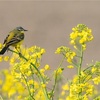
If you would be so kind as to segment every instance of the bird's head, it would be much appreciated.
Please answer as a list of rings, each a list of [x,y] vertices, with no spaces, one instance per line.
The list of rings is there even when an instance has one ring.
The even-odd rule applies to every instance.
[[[18,31],[22,31],[20,32],[25,31],[29,31],[21,27],[16,27],[17,32]]]

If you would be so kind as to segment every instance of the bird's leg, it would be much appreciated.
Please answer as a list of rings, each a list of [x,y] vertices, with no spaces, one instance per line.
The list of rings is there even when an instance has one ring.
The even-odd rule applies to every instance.
[[[7,53],[10,49],[8,46]]]
[[[20,57],[22,54],[21,53],[20,46],[16,46],[15,48],[17,51]]]

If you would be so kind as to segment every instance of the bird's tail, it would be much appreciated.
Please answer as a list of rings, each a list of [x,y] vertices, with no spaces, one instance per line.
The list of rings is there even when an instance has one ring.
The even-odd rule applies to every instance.
[[[7,46],[3,47],[4,48],[0,51],[0,55],[3,55],[5,53],[9,46]]]

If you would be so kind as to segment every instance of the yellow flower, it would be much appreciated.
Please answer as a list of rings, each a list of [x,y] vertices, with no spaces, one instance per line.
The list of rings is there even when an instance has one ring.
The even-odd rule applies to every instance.
[[[72,59],[71,58],[67,58],[67,62],[71,64],[72,64]]]
[[[74,40],[78,37],[78,33],[77,32],[73,32],[70,34],[70,38],[73,40]]]
[[[69,68],[75,68],[73,67],[75,66],[71,65],[66,66]]]
[[[23,99],[22,95],[20,95],[16,98],[19,100],[22,100]]]
[[[36,92],[35,91],[35,89],[31,88],[30,91],[32,93]]]
[[[39,86],[38,82],[34,81],[34,83],[33,83],[35,87],[36,90],[37,88],[38,90]]]
[[[40,72],[43,73],[46,71],[44,69],[40,69]]]
[[[59,69],[55,70],[55,76],[62,74],[63,70],[63,68],[57,68]]]
[[[92,73],[95,73],[97,70],[96,66],[95,68],[94,66],[91,70]]]
[[[70,43],[74,45],[75,49],[77,49],[80,43],[81,46],[82,45],[84,51],[86,48],[86,43],[94,39],[93,38],[93,37],[91,29],[89,29],[86,25],[82,24],[78,24],[75,28],[72,28],[72,32],[73,31],[70,35],[70,40],[71,38]]]
[[[62,91],[61,94],[63,97],[65,95],[65,91]]]
[[[42,83],[41,84],[41,85],[44,89],[46,86],[46,84]]]
[[[82,100],[89,100],[86,94],[82,97],[85,99]]]
[[[0,79],[0,86],[3,82],[4,81]]]
[[[56,54],[60,54],[61,50],[62,49],[58,48],[57,49],[55,52]]]
[[[34,81],[33,80],[29,80],[28,83],[29,84],[34,84]]]
[[[15,63],[15,58],[13,56],[10,60],[10,63],[11,65]]]
[[[4,61],[8,61],[9,60],[9,56],[5,56],[4,59]]]
[[[41,49],[41,54],[44,54],[45,53],[45,49]]]
[[[72,63],[72,61],[76,55],[76,53],[70,50],[66,53],[67,62]]]
[[[45,65],[44,69],[47,70],[51,69],[50,68],[50,66],[49,65]]]
[[[72,96],[68,96],[67,95],[66,100],[78,100],[80,98],[76,98],[78,97],[74,95]]]
[[[91,95],[92,95],[94,90],[94,86],[89,84],[88,85],[86,90],[86,94]]]
[[[65,90],[69,90],[69,88],[68,84],[66,84],[62,86],[62,89]]]
[[[10,89],[8,93],[8,97],[9,97],[13,96],[16,92],[15,88],[14,87]]]
[[[94,78],[93,79],[94,84],[98,85],[100,82],[100,76],[98,76]]]
[[[4,57],[0,56],[0,62],[2,62],[3,58]]]
[[[75,45],[75,40],[71,40],[70,43],[71,44]]]

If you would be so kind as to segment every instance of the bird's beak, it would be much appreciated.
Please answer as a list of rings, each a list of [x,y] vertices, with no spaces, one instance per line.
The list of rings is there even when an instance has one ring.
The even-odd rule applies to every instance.
[[[25,30],[23,31],[29,31],[27,30],[23,29]]]
[[[29,31],[27,30],[23,28],[23,31]]]

